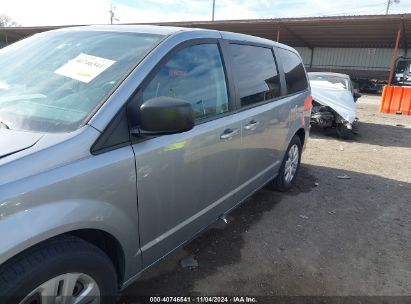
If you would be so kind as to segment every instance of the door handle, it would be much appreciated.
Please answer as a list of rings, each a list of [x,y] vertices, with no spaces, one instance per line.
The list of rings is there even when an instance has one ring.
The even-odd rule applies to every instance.
[[[243,128],[247,131],[253,131],[257,128],[260,123],[256,121],[253,120],[251,121]]]
[[[239,129],[226,129],[220,137],[221,140],[230,140],[236,135],[239,133]]]

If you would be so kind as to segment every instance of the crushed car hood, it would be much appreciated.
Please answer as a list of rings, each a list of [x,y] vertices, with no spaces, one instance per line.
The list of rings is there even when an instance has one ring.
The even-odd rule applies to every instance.
[[[353,97],[352,92],[343,88],[337,84],[332,84],[326,81],[317,81],[315,80],[310,82],[312,96],[315,101],[323,105],[328,106],[338,113],[341,117],[349,122],[349,123],[353,123],[356,117],[356,104]]]
[[[0,158],[3,158],[13,154],[27,149],[35,145],[38,141],[43,135],[40,133],[35,133],[19,131],[12,130],[6,129],[0,129]]]

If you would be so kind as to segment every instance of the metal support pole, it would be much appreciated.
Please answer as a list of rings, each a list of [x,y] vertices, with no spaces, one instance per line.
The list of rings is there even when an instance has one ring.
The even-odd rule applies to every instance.
[[[388,15],[390,4],[391,6],[391,0],[388,0],[387,3],[386,11],[386,15]]]
[[[276,41],[279,42],[280,42],[280,37],[281,29],[280,25],[278,25],[277,32],[277,36]]]
[[[402,25],[401,23],[400,25],[397,33],[397,37],[394,50],[392,55],[391,66],[388,82],[388,85],[391,85],[393,76],[394,75],[395,65],[398,53],[399,42],[401,37]]]
[[[407,34],[405,27],[404,18],[402,18],[402,34],[404,50],[404,54],[407,58],[408,49],[408,45]]]
[[[313,63],[314,52],[314,48],[311,48],[311,52],[310,65],[309,66],[311,70]]]
[[[6,45],[10,44],[8,43],[8,39],[7,30],[5,29],[1,29],[0,32],[1,36],[4,36],[4,41]],[[1,49],[1,45],[0,47]]]
[[[212,21],[216,20],[215,19],[215,0],[213,0],[212,16]]]

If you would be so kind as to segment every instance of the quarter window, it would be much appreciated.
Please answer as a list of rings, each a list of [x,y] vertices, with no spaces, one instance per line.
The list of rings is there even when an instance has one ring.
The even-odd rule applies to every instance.
[[[275,98],[280,96],[280,83],[277,69],[272,50],[268,48],[247,45],[231,44],[230,47],[233,58],[233,64],[234,74],[237,79],[241,104],[241,107],[246,107],[261,102]]]
[[[279,61],[283,66],[285,76],[287,91],[288,94],[296,93],[307,89],[308,84],[305,71],[301,59],[294,53],[288,50],[278,48],[279,56]]]
[[[217,44],[201,44],[188,47],[175,53],[171,58],[160,70],[143,91],[143,101],[160,96],[168,96],[184,100],[191,103],[193,109],[197,120],[201,120],[224,113],[228,111],[228,97],[225,73],[219,49]]]

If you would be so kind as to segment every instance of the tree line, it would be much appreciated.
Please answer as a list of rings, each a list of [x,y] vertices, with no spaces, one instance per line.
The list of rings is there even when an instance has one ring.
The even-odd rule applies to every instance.
[[[22,26],[19,24],[10,17],[8,15],[4,14],[0,14],[0,27],[15,27]]]

